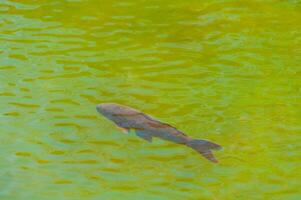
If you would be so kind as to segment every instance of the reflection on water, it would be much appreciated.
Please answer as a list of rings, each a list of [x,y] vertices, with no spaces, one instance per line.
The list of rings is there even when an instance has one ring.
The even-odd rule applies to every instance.
[[[238,199],[300,199],[300,178],[301,116],[300,109],[300,62],[301,14],[299,1],[215,1],[115,1],[82,0],[72,1],[36,1],[4,0],[0,2],[1,21],[0,26],[0,121],[1,165],[0,199],[121,199]],[[151,146],[132,135],[128,136],[121,133],[110,123],[95,112],[95,105],[102,102],[116,102],[138,108],[170,123],[194,138],[207,138],[224,146],[224,152],[216,152],[220,162],[217,166],[204,160],[190,149],[156,139]]]

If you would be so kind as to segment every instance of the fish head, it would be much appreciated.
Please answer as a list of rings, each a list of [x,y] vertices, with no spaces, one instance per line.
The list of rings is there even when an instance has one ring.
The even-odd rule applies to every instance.
[[[101,103],[103,104],[98,104],[96,107],[97,111],[101,114],[108,118],[110,118],[110,119],[116,115],[117,115],[123,111],[124,110],[123,106],[120,105],[115,103]]]
[[[99,104],[96,106],[96,110],[101,114],[105,116],[108,116],[114,114],[114,111],[116,108],[115,104],[111,103],[101,103],[103,104]]]
[[[122,126],[121,124],[123,124],[123,125],[132,123],[137,120],[140,115],[140,112],[132,108],[122,105],[114,103],[101,103],[103,104],[98,104],[96,107],[97,111],[105,117],[111,120],[117,124],[117,125]]]

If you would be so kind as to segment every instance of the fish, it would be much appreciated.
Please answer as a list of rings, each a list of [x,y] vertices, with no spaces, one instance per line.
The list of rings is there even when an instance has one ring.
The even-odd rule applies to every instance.
[[[219,145],[210,141],[202,139],[195,139],[190,137],[171,125],[160,121],[146,114],[139,110],[123,105],[115,103],[101,103],[96,106],[96,110],[102,115],[116,124],[123,132],[129,134],[130,130],[134,130],[137,136],[148,142],[152,142],[153,138],[158,138],[178,144],[184,145],[191,148],[199,153],[203,156],[210,161],[214,163],[218,163],[218,160],[214,156],[211,150],[219,150],[223,148]]]

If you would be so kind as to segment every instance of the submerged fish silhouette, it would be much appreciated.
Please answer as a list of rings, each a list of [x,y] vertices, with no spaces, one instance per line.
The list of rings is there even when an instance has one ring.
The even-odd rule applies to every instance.
[[[166,140],[185,145],[195,150],[209,160],[216,163],[218,162],[214,156],[211,151],[212,149],[217,150],[223,148],[219,145],[209,141],[201,139],[195,139],[191,138],[175,128],[168,124],[160,122],[145,114],[135,109],[126,106],[113,103],[103,103],[96,106],[98,112],[115,123],[119,127],[128,133],[130,129],[135,129],[136,135],[149,142],[152,142],[152,137],[157,137]]]

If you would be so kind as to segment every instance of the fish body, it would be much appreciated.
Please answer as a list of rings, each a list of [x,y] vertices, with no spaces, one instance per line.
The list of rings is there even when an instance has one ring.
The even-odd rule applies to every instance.
[[[168,124],[159,121],[147,115],[140,111],[130,107],[114,103],[103,103],[96,106],[98,112],[115,123],[119,127],[128,132],[132,129],[136,131],[136,135],[149,142],[151,142],[154,136],[161,139],[188,146],[200,153],[209,160],[216,163],[217,162],[216,158],[212,155],[211,149],[218,150],[222,148],[219,145],[209,141],[200,139],[194,139],[188,136],[174,127]]]

